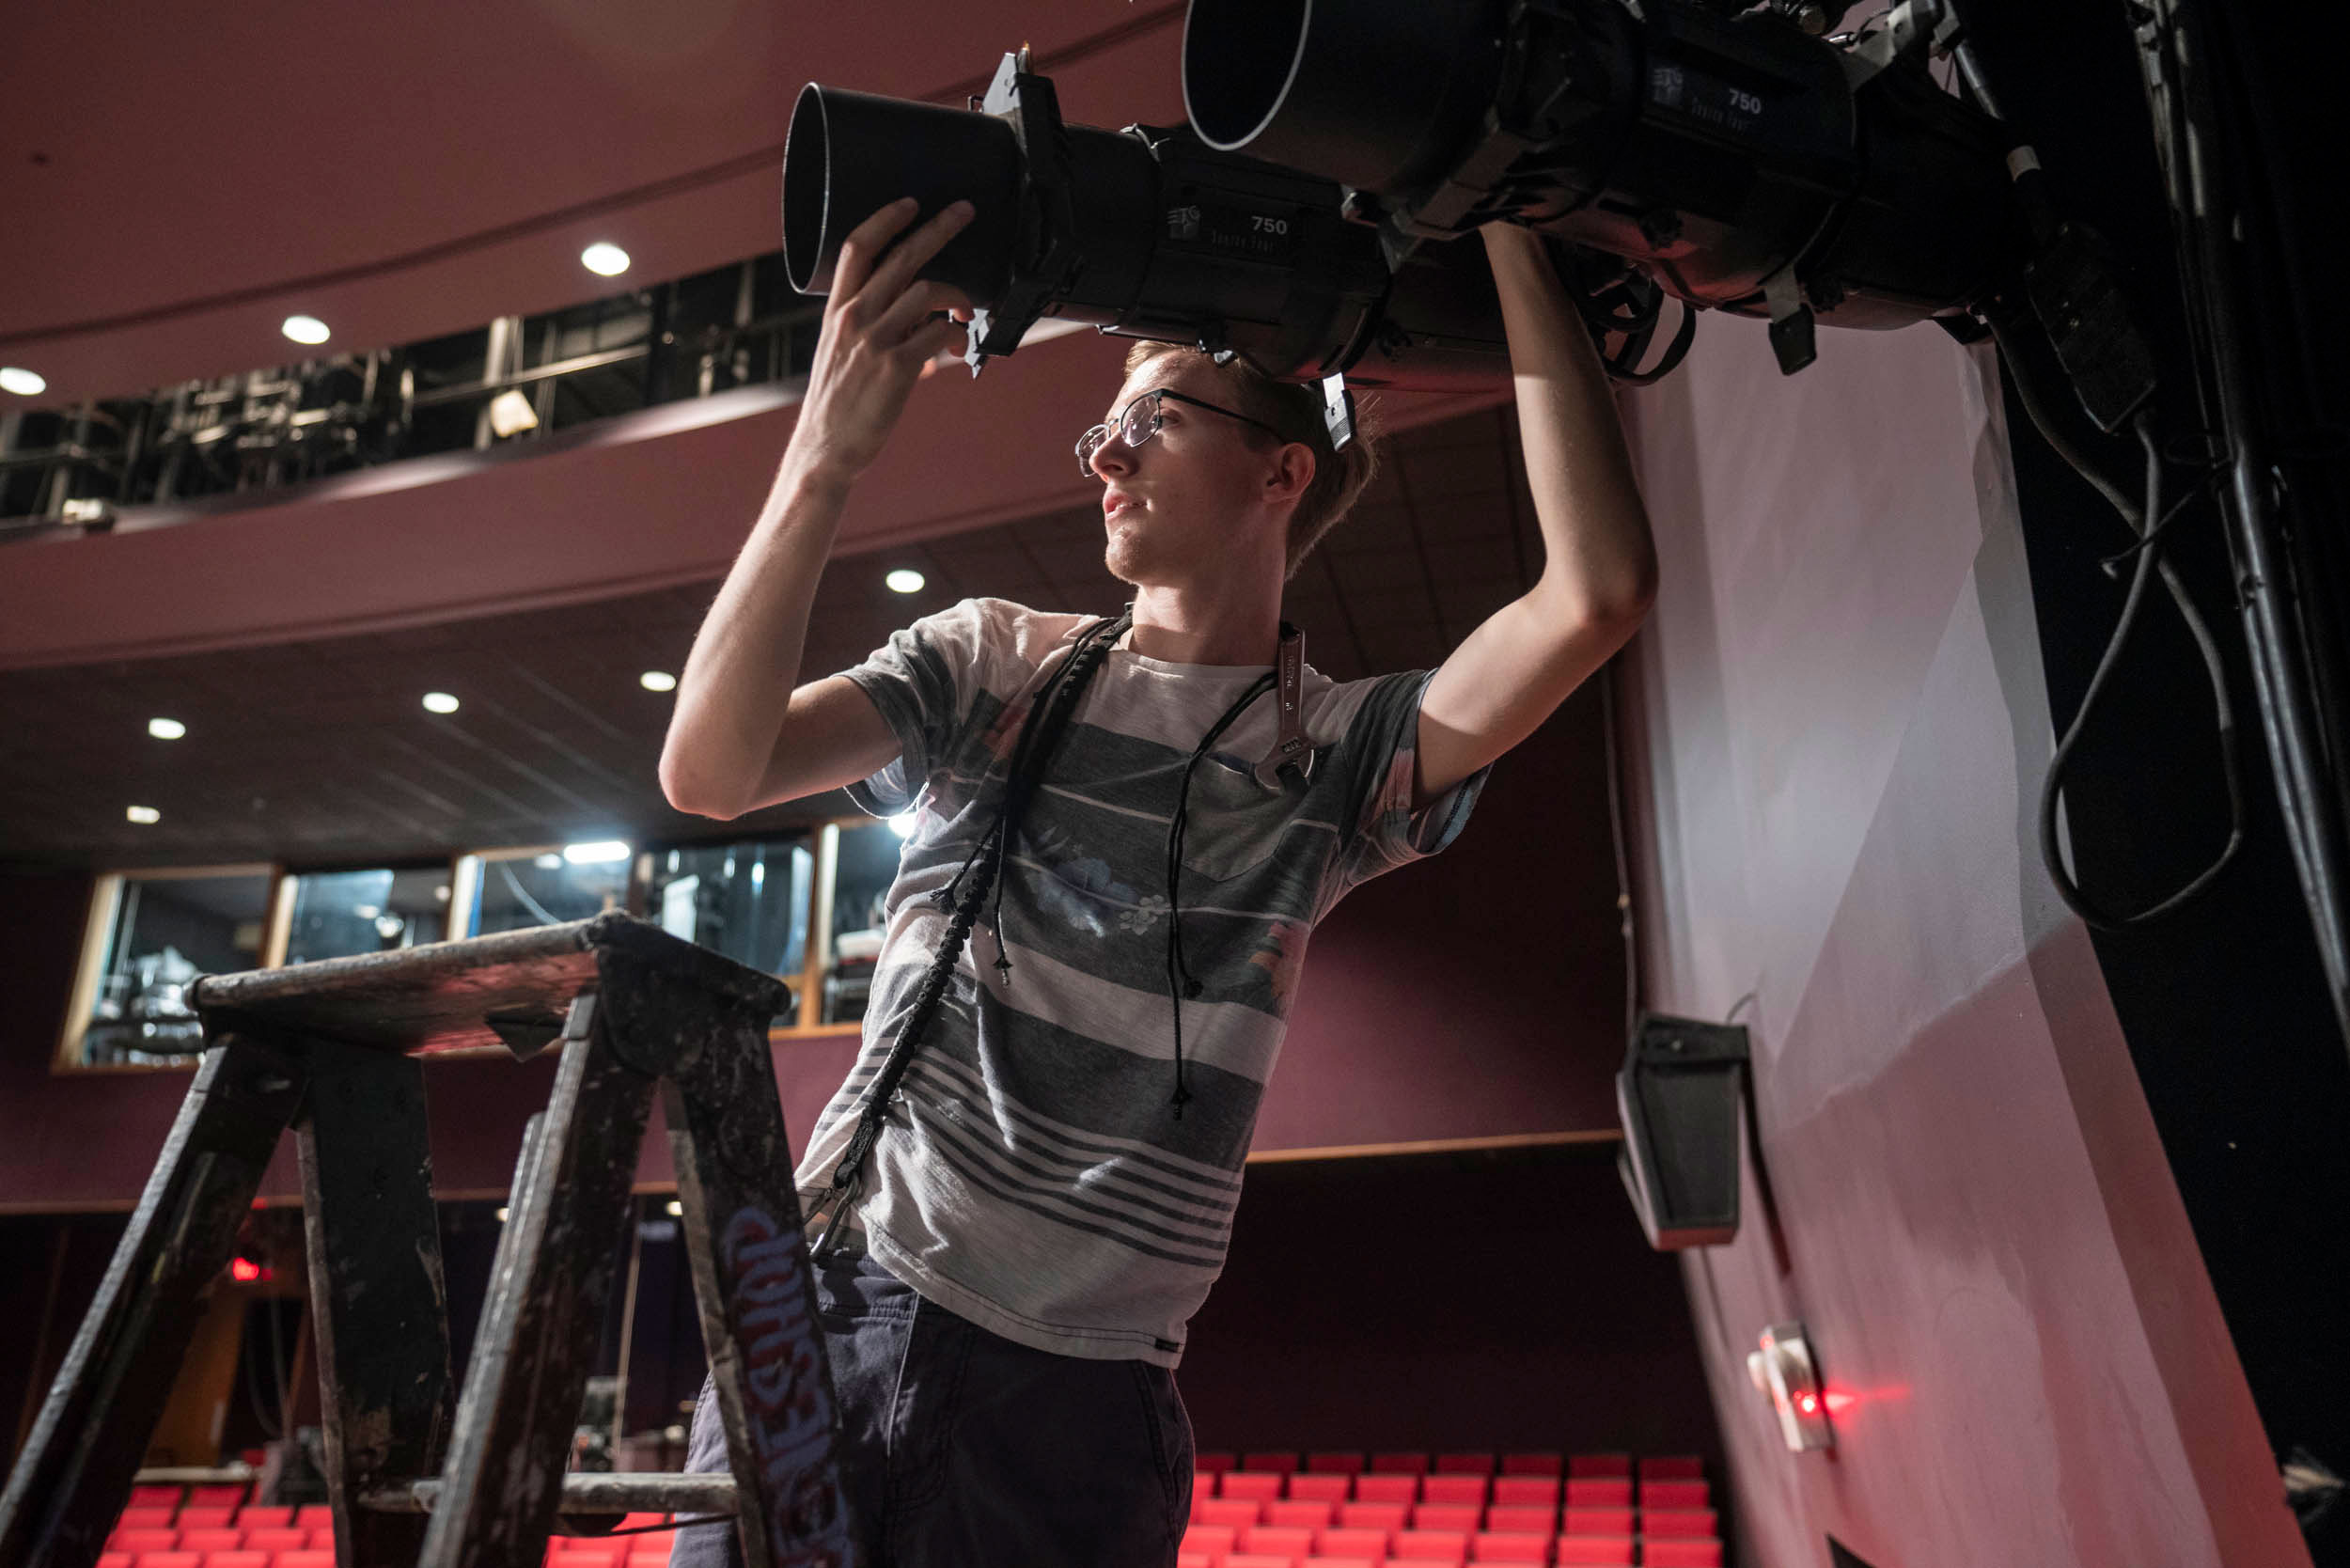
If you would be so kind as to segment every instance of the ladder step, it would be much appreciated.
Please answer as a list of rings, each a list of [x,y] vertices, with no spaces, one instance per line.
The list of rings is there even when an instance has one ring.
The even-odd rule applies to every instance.
[[[618,1514],[634,1512],[731,1516],[735,1510],[735,1482],[730,1475],[645,1472],[573,1472],[563,1475],[558,1514]],[[369,1492],[358,1498],[360,1508],[385,1513],[431,1513],[444,1485],[438,1477],[419,1479]]]

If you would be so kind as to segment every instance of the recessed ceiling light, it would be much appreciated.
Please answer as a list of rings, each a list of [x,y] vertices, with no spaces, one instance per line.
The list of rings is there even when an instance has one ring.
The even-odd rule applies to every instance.
[[[186,727],[182,722],[173,718],[158,716],[148,720],[148,732],[151,737],[164,740],[175,740],[185,736]]]
[[[286,318],[281,327],[284,336],[296,342],[307,345],[326,343],[331,335],[330,329],[319,319],[306,315],[296,315]]]
[[[642,673],[639,678],[640,685],[646,690],[658,693],[665,693],[674,690],[678,682],[675,675],[665,671],[652,670]]]
[[[920,572],[910,569],[901,568],[889,572],[885,578],[885,585],[892,590],[901,594],[909,594],[920,591],[925,587],[926,579]]]
[[[38,396],[46,390],[47,384],[45,379],[36,372],[20,367],[0,367],[0,391],[27,397]]]
[[[452,695],[442,692],[427,692],[422,698],[422,705],[430,712],[441,714],[452,713],[460,708],[459,699]]]
[[[574,865],[604,864],[624,861],[630,856],[631,849],[627,843],[619,840],[600,840],[567,845],[562,852],[563,860]]]
[[[160,811],[155,808],[140,805],[131,805],[126,808],[126,817],[131,823],[144,824],[152,824],[160,822]]]
[[[631,258],[625,250],[608,242],[598,242],[586,248],[581,255],[582,265],[600,275],[614,276],[625,272],[631,264]]]

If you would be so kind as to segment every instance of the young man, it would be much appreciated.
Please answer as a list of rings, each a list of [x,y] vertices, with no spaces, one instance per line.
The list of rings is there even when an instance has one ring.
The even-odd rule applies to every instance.
[[[819,1298],[841,1410],[843,1490],[867,1560],[909,1565],[1172,1565],[1189,1508],[1192,1436],[1172,1380],[1187,1323],[1220,1270],[1252,1128],[1312,926],[1353,885],[1447,844],[1464,823],[1490,762],[1524,738],[1633,634],[1653,592],[1654,555],[1605,379],[1583,326],[1531,235],[1506,226],[1485,231],[1512,350],[1527,467],[1546,547],[1542,580],[1475,630],[1437,670],[1336,684],[1302,666],[1278,617],[1283,581],[1369,478],[1369,443],[1332,452],[1313,389],[1284,386],[1187,350],[1143,344],[1078,460],[1104,481],[1105,564],[1135,589],[1129,628],[981,599],[916,622],[853,671],[797,686],[807,614],[850,486],[879,453],[926,361],[959,342],[970,302],[914,274],[970,216],[960,203],[916,227],[910,200],[862,224],[844,243],[807,392],[772,496],[707,618],[681,681],[661,777],[679,808],[722,818],[842,785],[869,810],[916,814],[894,887],[858,1064],[822,1117],[796,1176],[803,1201],[846,1240],[819,1262]],[[953,902],[979,909],[844,1204],[827,1195],[875,1079],[938,956]],[[1039,702],[1081,646],[1103,650],[1015,830],[990,839],[1014,753]],[[680,1568],[713,1568],[734,1557],[730,1526],[683,1533]],[[713,1400],[697,1410],[689,1469],[726,1467]],[[964,883],[995,873],[983,908]]]

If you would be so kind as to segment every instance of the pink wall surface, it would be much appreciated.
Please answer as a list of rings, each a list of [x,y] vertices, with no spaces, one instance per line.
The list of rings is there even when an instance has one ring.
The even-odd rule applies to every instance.
[[[1662,596],[1630,655],[1628,716],[1644,1005],[1718,1019],[1747,993],[1768,1207],[1748,1164],[1745,1224],[1734,1245],[1685,1254],[1683,1267],[1723,1431],[1745,1561],[1765,1568],[1823,1563],[1828,1533],[1871,1561],[1907,1568],[2308,1562],[2083,926],[2056,901],[2033,842],[2033,804],[2052,740],[1993,362],[1930,331],[1824,334],[1820,363],[1793,380],[1779,377],[1759,324],[1708,318],[1687,368],[1632,402],[1637,457],[1662,557]],[[1764,1325],[1802,1320],[1838,1410],[1834,1451],[1790,1454],[1744,1366]]]

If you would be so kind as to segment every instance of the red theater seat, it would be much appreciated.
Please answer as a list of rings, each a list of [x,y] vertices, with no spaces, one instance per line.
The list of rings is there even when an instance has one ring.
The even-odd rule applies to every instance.
[[[1220,1472],[1195,1469],[1193,1494],[1195,1508],[1200,1498],[1217,1496]]]
[[[1492,1501],[1496,1505],[1558,1507],[1562,1491],[1561,1482],[1554,1477],[1503,1475],[1493,1482]]]
[[[116,1529],[173,1529],[173,1510],[172,1506],[149,1506],[127,1507],[117,1520]]]
[[[558,1538],[550,1542],[551,1554],[547,1560],[556,1568],[623,1568],[625,1547],[602,1542],[592,1544]]]
[[[1507,1452],[1501,1456],[1500,1468],[1502,1476],[1537,1476],[1559,1477],[1563,1474],[1564,1457],[1562,1453],[1547,1451]]]
[[[133,1568],[133,1556],[130,1552],[111,1551],[102,1551],[98,1560],[97,1568]]]
[[[243,1546],[243,1532],[232,1528],[197,1528],[182,1529],[180,1533],[179,1549],[208,1554],[237,1552]]]
[[[1285,1500],[1265,1503],[1263,1524],[1278,1527],[1303,1527],[1311,1529],[1325,1527],[1334,1523],[1338,1503],[1331,1500]]]
[[[1435,1455],[1434,1466],[1434,1473],[1446,1475],[1471,1475],[1490,1478],[1495,1472],[1497,1456],[1490,1452],[1449,1452]]]
[[[1353,1502],[1340,1505],[1339,1523],[1343,1527],[1391,1531],[1406,1528],[1411,1506],[1405,1503]]]
[[[1559,1529],[1559,1510],[1551,1506],[1521,1506],[1497,1503],[1486,1511],[1484,1528],[1491,1531],[1557,1533]]]
[[[309,1545],[309,1530],[290,1528],[262,1528],[244,1530],[243,1547],[248,1550],[258,1550],[279,1555],[306,1550]]]
[[[1361,1452],[1321,1451],[1308,1453],[1306,1468],[1309,1473],[1350,1475],[1360,1474],[1365,1467],[1365,1457]]]
[[[1218,1473],[1237,1468],[1237,1459],[1234,1453],[1227,1451],[1211,1451],[1195,1454],[1195,1468]]]
[[[1643,1480],[1702,1480],[1703,1470],[1701,1457],[1694,1455],[1644,1456],[1639,1463],[1639,1474]]]
[[[200,1568],[202,1554],[174,1550],[170,1551],[150,1551],[138,1554],[136,1560],[137,1568]]]
[[[297,1508],[294,1524],[306,1529],[313,1529],[322,1526],[330,1526],[333,1522],[331,1506],[327,1504],[305,1504]]]
[[[1646,1509],[1641,1512],[1640,1522],[1642,1533],[1650,1537],[1711,1537],[1716,1534],[1716,1514],[1713,1509],[1679,1510]]]
[[[1180,1549],[1185,1553],[1196,1552],[1211,1554],[1219,1560],[1234,1548],[1238,1534],[1237,1529],[1233,1526],[1195,1523],[1187,1528],[1182,1539]]]
[[[1633,1473],[1631,1455],[1620,1453],[1584,1453],[1568,1457],[1566,1474],[1569,1479],[1629,1479]]]
[[[1335,1504],[1350,1500],[1354,1478],[1346,1473],[1300,1473],[1286,1478],[1287,1497],[1304,1501],[1322,1500]]]
[[[1225,1568],[1298,1568],[1300,1559],[1294,1556],[1280,1554],[1236,1552],[1228,1556],[1224,1560]]]
[[[293,1507],[281,1505],[253,1505],[243,1508],[234,1522],[238,1529],[248,1530],[258,1528],[283,1528],[292,1526],[294,1512]]]
[[[1416,1530],[1430,1530],[1469,1532],[1477,1530],[1481,1526],[1483,1510],[1476,1504],[1424,1503],[1415,1506],[1410,1518],[1410,1527]]]
[[[1629,1565],[1635,1562],[1635,1541],[1632,1537],[1566,1536],[1558,1537],[1556,1561],[1563,1567],[1567,1565]]]
[[[1293,1559],[1305,1556],[1314,1548],[1316,1530],[1312,1528],[1261,1524],[1241,1531],[1238,1543],[1240,1549],[1246,1553]]]
[[[1565,1482],[1565,1501],[1569,1507],[1627,1507],[1633,1504],[1633,1483],[1628,1480],[1607,1479],[1571,1479]]]
[[[1178,1568],[1219,1568],[1223,1561],[1223,1557],[1198,1550],[1180,1549],[1177,1560]]]
[[[276,1554],[274,1560],[275,1568],[335,1568],[335,1557],[331,1550],[307,1549]]]
[[[1630,1507],[1609,1508],[1585,1508],[1570,1507],[1563,1511],[1560,1529],[1562,1534],[1587,1536],[1628,1536],[1633,1532],[1634,1512]]]
[[[1241,1468],[1246,1471],[1285,1475],[1295,1472],[1299,1467],[1299,1457],[1296,1452],[1265,1450],[1244,1453]]]
[[[1419,1478],[1416,1475],[1382,1474],[1367,1474],[1355,1478],[1355,1497],[1357,1502],[1408,1504],[1418,1500]]]
[[[1487,1532],[1473,1533],[1470,1540],[1470,1560],[1479,1562],[1549,1563],[1553,1538],[1545,1532]]]
[[[1269,1501],[1281,1497],[1284,1478],[1281,1474],[1244,1470],[1226,1473],[1221,1479],[1217,1496],[1230,1498],[1246,1498],[1261,1501]]]
[[[128,1506],[135,1508],[162,1508],[167,1511],[177,1508],[181,1501],[182,1488],[177,1485],[158,1484],[136,1484],[133,1488]]]
[[[1300,1560],[1300,1568],[1382,1568],[1384,1558],[1349,1558],[1320,1556],[1309,1556]]]
[[[1321,1555],[1331,1558],[1356,1558],[1384,1560],[1387,1555],[1392,1532],[1388,1530],[1345,1527],[1329,1527],[1318,1532],[1314,1549]]]
[[[1207,1500],[1200,1505],[1200,1522],[1207,1524],[1246,1528],[1261,1522],[1263,1504],[1260,1499],[1218,1497]]]
[[[1484,1505],[1491,1482],[1486,1475],[1455,1473],[1430,1474],[1422,1482],[1421,1497],[1431,1503]]]
[[[1715,1539],[1683,1538],[1646,1538],[1641,1543],[1641,1561],[1653,1568],[1720,1568],[1722,1561],[1722,1543]]]
[[[246,1550],[211,1551],[205,1557],[206,1568],[269,1568],[272,1559],[268,1553]]]
[[[1429,1468],[1429,1456],[1422,1452],[1375,1452],[1371,1457],[1370,1468],[1372,1473],[1392,1474],[1425,1475]]]
[[[116,1529],[106,1543],[108,1548],[136,1556],[153,1552],[168,1552],[177,1549],[178,1532],[168,1528],[122,1526]]]
[[[236,1511],[234,1505],[202,1504],[192,1502],[180,1511],[174,1521],[175,1527],[184,1531],[193,1529],[213,1529],[227,1528],[233,1520]]]
[[[1418,1563],[1449,1563],[1459,1568],[1465,1563],[1469,1531],[1419,1530],[1396,1531],[1390,1550],[1390,1559]]]
[[[1639,1506],[1645,1509],[1692,1509],[1708,1507],[1710,1502],[1708,1483],[1702,1481],[1641,1479],[1637,1487]]]
[[[191,1491],[187,1500],[191,1506],[224,1506],[233,1509],[243,1504],[245,1499],[248,1488],[245,1482],[197,1484]]]

